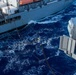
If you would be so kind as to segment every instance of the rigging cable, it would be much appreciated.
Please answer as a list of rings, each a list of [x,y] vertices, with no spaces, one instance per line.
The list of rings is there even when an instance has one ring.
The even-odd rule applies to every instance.
[[[47,58],[43,48],[43,45],[39,43],[37,42],[39,41],[35,42],[39,44],[41,49],[43,53],[44,58],[46,62],[46,64],[52,73],[54,75],[56,75],[55,72],[59,73],[60,75],[64,75],[63,74],[59,72],[50,66],[49,61],[48,63]],[[34,55],[36,59],[41,60],[36,56]]]
[[[18,27],[14,28],[16,29],[18,37],[19,37],[20,40],[21,38],[21,36],[17,28]],[[15,26],[16,26],[15,19],[14,22]]]
[[[52,68],[50,66],[47,60],[47,58],[45,54],[44,49],[42,49],[43,53],[43,55],[45,59],[47,65],[51,71],[53,75],[56,75]]]
[[[54,71],[52,70],[54,70],[60,74],[60,75],[64,75],[63,74],[59,72],[50,66],[49,61],[48,63],[47,58],[44,51],[43,46],[42,49],[41,49],[43,53],[43,55],[45,59],[46,63],[48,67],[51,71],[53,75],[56,75]],[[41,44],[40,46],[42,46]]]

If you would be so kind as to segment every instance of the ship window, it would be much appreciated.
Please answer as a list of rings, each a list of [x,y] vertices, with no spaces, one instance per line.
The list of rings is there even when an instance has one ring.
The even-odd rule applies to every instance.
[[[7,21],[4,20],[0,22],[0,26],[1,25],[12,22],[16,20],[22,19],[21,18],[21,16],[18,16],[13,18],[7,19],[5,20]]]
[[[76,42],[75,45],[74,54],[76,54]]]
[[[12,17],[11,19],[8,19],[7,22],[11,22],[12,21]]]
[[[0,24],[1,26],[1,21]]]
[[[14,20],[12,19],[11,17],[10,21]]]
[[[5,21],[0,22],[3,24],[5,24]]]
[[[22,16],[18,16],[13,18],[16,20],[19,20],[21,17]]]
[[[19,13],[19,10],[16,10],[15,13]]]
[[[1,21],[0,24],[1,25],[5,24],[5,21]]]
[[[17,20],[19,20],[21,17],[22,16],[18,16],[13,18],[8,19],[9,23],[11,20],[11,22]]]

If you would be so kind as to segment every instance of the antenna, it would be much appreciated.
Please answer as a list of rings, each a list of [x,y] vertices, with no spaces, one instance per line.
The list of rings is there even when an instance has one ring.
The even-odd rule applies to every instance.
[[[8,9],[8,13],[10,9],[9,6],[8,0],[6,0],[7,5]]]
[[[8,0],[6,0],[7,6],[9,6]]]

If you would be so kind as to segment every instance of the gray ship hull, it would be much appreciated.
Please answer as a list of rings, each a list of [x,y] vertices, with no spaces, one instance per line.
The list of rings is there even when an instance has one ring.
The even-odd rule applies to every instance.
[[[22,12],[12,15],[8,16],[9,18],[11,17],[15,17],[19,20],[10,21],[9,23],[7,23],[0,25],[0,34],[6,32],[17,28],[23,26],[27,25],[29,21],[33,20],[37,21],[40,20],[40,19],[45,17],[56,13],[64,9],[69,6],[70,6],[73,1],[74,0],[61,0],[57,1],[51,2],[46,5],[41,6],[43,7],[38,7],[34,9],[30,9],[29,11],[25,10],[26,11]],[[19,18],[16,17],[17,15],[18,17]]]

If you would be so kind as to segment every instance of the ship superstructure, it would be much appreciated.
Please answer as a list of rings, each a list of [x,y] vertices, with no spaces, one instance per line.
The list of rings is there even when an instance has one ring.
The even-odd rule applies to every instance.
[[[38,21],[39,20],[45,17],[56,13],[71,5],[73,1],[74,0],[0,0],[0,34],[13,29],[23,26],[26,26],[27,25],[29,21],[34,20]]]
[[[68,23],[68,25],[67,29],[68,27],[69,37],[65,35],[61,36],[60,37],[60,44],[59,49],[63,50],[64,52],[75,59],[76,59],[76,18],[71,18]]]

